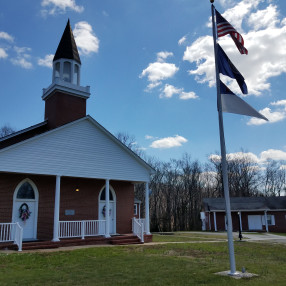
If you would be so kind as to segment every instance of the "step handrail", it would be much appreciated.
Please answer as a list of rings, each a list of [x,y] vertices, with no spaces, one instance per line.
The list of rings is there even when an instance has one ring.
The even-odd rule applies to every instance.
[[[134,217],[133,216],[132,223],[132,230],[133,234],[137,236],[140,240],[142,242],[144,242],[144,224],[142,223],[140,223],[140,221]]]
[[[18,245],[18,251],[22,251],[22,247],[23,235],[23,229],[17,221],[15,224],[15,236],[14,243]]]
[[[0,223],[0,242],[14,242],[15,245],[16,243],[18,247],[18,251],[22,251],[23,230],[23,229],[18,222],[14,223]]]

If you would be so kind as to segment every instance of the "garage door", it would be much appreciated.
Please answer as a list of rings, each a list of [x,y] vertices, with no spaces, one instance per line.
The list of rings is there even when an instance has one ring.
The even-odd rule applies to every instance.
[[[249,230],[262,230],[262,224],[261,215],[249,215],[248,218],[248,222]]]

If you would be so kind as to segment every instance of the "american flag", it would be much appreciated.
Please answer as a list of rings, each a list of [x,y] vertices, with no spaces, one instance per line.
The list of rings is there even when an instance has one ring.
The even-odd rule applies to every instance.
[[[220,37],[230,34],[233,40],[241,54],[248,54],[248,50],[244,47],[244,42],[243,38],[227,20],[221,16],[221,14],[216,10],[215,9],[216,14],[217,32],[217,36]]]

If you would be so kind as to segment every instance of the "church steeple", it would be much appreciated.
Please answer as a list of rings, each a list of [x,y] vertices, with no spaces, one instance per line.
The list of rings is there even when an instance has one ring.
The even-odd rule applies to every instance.
[[[74,60],[80,64],[81,64],[81,62],[78,51],[72,31],[70,24],[70,21],[68,20],[67,24],[59,44],[57,50],[53,59],[53,63],[57,60],[65,58],[66,59],[70,59]]]
[[[69,19],[55,54],[53,61],[53,69],[52,84],[47,89],[43,89],[43,94],[42,98],[45,102],[45,120],[48,120],[49,128],[54,128],[80,118],[86,116],[86,99],[88,99],[90,95],[90,86],[84,87],[80,85],[80,76],[81,62],[75,40],[72,31]]]

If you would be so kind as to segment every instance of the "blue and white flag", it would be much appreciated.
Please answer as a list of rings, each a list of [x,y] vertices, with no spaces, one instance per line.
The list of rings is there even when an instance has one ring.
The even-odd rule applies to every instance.
[[[219,72],[236,80],[243,94],[247,94],[248,93],[247,86],[244,80],[244,78],[241,74],[233,64],[222,49],[218,43],[217,45],[218,49],[218,59],[217,57],[218,62],[218,66]]]
[[[221,81],[220,82],[220,89],[221,97],[222,111],[225,112],[238,114],[250,116],[259,118],[268,121],[268,119],[261,114],[252,107],[242,99],[236,95]]]

